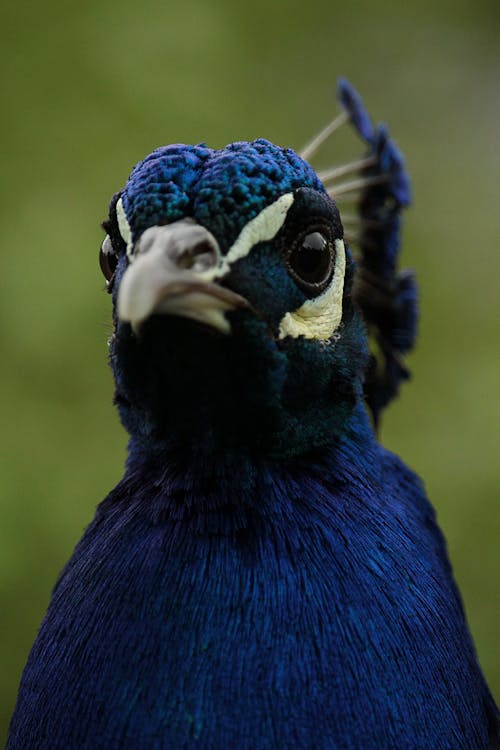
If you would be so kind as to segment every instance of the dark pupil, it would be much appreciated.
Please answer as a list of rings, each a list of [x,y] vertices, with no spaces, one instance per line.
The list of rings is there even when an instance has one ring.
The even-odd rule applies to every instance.
[[[331,255],[329,243],[321,233],[316,231],[306,235],[302,240],[294,249],[290,257],[290,264],[292,269],[299,278],[308,283],[315,284],[322,282],[328,276],[331,266]]]
[[[110,282],[113,277],[118,261],[116,255],[107,252],[101,248],[99,255],[99,261],[101,270],[107,282]]]

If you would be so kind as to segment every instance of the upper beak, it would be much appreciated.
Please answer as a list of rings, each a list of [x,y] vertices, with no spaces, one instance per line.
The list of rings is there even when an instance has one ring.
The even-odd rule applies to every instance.
[[[137,331],[145,320],[153,314],[169,314],[191,318],[211,326],[224,333],[229,333],[231,327],[223,314],[228,310],[251,307],[246,299],[213,281],[220,265],[220,252],[217,242],[208,230],[188,218],[168,225],[152,227],[146,230],[135,245],[131,261],[122,278],[118,292],[117,311],[120,319],[131,323],[133,329]]]

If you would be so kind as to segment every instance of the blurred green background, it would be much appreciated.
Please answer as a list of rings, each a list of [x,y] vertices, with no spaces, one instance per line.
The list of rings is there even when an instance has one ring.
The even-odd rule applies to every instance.
[[[406,157],[414,183],[415,205],[406,217],[404,263],[417,269],[422,291],[421,343],[411,361],[414,378],[385,418],[381,438],[423,476],[444,530],[483,668],[497,697],[500,692],[498,629],[500,606],[498,575],[500,555],[498,511],[498,271],[498,112],[498,4],[482,0],[422,0],[418,3],[324,0],[236,3],[232,0],[142,0],[21,3],[3,0],[0,22],[2,60],[0,322],[2,418],[0,537],[1,644],[0,693],[0,735],[6,730],[22,668],[58,573],[100,501],[121,476],[126,438],[111,404],[112,384],[106,361],[110,308],[96,260],[109,198],[124,182],[133,164],[158,145],[181,141],[221,146],[231,141],[264,136],[280,144],[299,147],[335,113],[331,93],[338,74],[346,74],[362,93],[374,117],[387,120]],[[325,154],[324,166],[345,158],[342,136]],[[353,139],[348,156],[360,153]]]

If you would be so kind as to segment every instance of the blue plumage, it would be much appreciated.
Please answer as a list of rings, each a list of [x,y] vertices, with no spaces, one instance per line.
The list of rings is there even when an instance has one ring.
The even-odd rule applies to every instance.
[[[375,417],[395,393],[404,368],[400,357],[413,346],[416,323],[416,287],[412,275],[397,272],[400,212],[410,196],[402,159],[383,128],[374,129],[357,94],[343,80],[340,89],[341,102],[371,150],[361,166],[357,271],[331,191],[303,159],[264,140],[233,144],[222,150],[178,145],[156,150],[135,168],[125,188],[112,199],[100,261],[113,299],[114,332],[109,346],[118,410],[131,438],[124,478],[104,501],[60,577],[24,673],[7,746],[9,750],[63,750],[203,748],[357,750],[484,750],[495,745],[497,712],[477,662],[439,527],[418,477],[377,443],[364,400]],[[384,374],[377,373],[364,325],[382,347]]]

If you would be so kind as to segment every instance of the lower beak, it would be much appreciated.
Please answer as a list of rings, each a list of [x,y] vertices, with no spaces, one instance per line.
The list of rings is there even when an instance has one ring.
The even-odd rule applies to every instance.
[[[117,311],[119,319],[129,322],[136,333],[144,322],[153,314],[174,315],[194,319],[226,334],[230,332],[230,325],[225,316],[226,311],[251,307],[245,298],[211,280],[214,276],[220,255],[216,241],[210,233],[202,227],[189,220],[183,220],[170,225],[150,228],[142,235],[134,251],[133,259],[122,277],[118,293]]]

